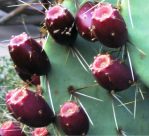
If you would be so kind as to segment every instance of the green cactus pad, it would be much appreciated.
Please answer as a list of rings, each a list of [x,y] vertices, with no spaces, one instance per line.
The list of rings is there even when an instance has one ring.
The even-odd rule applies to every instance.
[[[129,0],[125,0],[122,4],[123,4],[122,11],[124,17],[128,28],[130,41],[134,44],[134,46],[127,44],[131,56],[132,64],[133,62],[133,67],[140,78],[149,88],[149,74],[147,66],[149,66],[149,45],[148,47],[149,39],[148,37],[149,33],[148,28],[149,20],[147,16],[149,12],[149,8],[147,8],[149,5],[148,1],[147,0],[139,1],[134,0],[134,1]],[[130,16],[131,14],[131,18],[130,20]]]

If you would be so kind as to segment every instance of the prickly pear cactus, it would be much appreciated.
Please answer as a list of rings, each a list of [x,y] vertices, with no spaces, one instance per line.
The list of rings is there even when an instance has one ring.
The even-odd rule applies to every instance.
[[[44,48],[50,60],[52,68],[51,69],[47,76],[42,76],[42,83],[43,93],[48,103],[54,108],[52,108],[57,115],[61,105],[66,101],[73,99],[77,101],[85,110],[88,115],[90,122],[90,126],[88,134],[89,135],[148,135],[149,133],[148,124],[149,126],[149,112],[148,108],[149,102],[147,99],[147,93],[145,88],[142,88],[142,84],[140,81],[142,81],[149,86],[148,79],[149,75],[146,67],[149,62],[146,62],[149,60],[148,55],[149,54],[147,45],[148,41],[147,35],[148,31],[147,26],[147,19],[146,15],[148,8],[144,8],[148,6],[147,0],[141,1],[136,1],[122,0],[120,4],[121,11],[126,22],[129,34],[129,41],[126,46],[128,49],[127,55],[130,56],[132,63],[132,67],[135,71],[138,76],[139,81],[138,82],[126,90],[117,93],[113,95],[96,83],[94,78],[91,73],[89,66],[93,61],[95,56],[99,53],[102,45],[98,42],[92,43],[85,40],[78,35],[76,42],[74,44],[74,49],[67,46],[62,46],[55,42],[50,35],[49,35],[45,44]],[[79,4],[72,0],[64,0],[62,5],[69,9],[75,15],[77,8],[77,4],[80,5],[84,1],[78,0]],[[111,2],[116,6],[117,0],[110,0],[107,2]],[[111,52],[106,47],[105,50]],[[73,88],[74,93],[71,92]],[[59,132],[63,135],[62,131]],[[140,11],[140,7],[142,7]]]

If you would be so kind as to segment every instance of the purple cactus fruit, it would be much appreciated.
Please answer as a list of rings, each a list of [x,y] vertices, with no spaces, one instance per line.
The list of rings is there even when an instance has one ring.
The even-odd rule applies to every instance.
[[[50,136],[50,134],[47,128],[45,127],[41,127],[43,128],[35,128],[33,132],[32,131],[32,136]]]
[[[87,116],[83,109],[75,102],[71,101],[67,101],[69,102],[66,102],[61,106],[60,111],[58,118],[58,120],[63,131],[68,135],[86,135],[88,131],[89,127],[89,121]]]
[[[7,121],[3,123],[0,130],[1,132],[0,131],[0,136],[27,136],[25,134],[20,127],[20,124],[16,122],[11,121]]]
[[[78,11],[76,17],[76,26],[78,31],[82,37],[88,40],[93,42],[97,40],[97,39],[94,32],[94,28],[92,24],[92,16],[94,9],[93,7],[97,4],[92,2],[91,2],[87,1],[89,2],[84,3]]]
[[[32,127],[42,127],[47,125],[52,122],[53,122],[54,118],[54,117],[53,113],[51,109],[43,98],[39,95],[27,89],[23,88],[22,89],[18,89],[12,90],[7,93],[5,98],[6,100],[6,104],[8,109],[16,119],[25,124]]]
[[[127,65],[116,59],[114,59],[108,54],[103,54],[105,55],[100,54],[96,57],[95,58],[93,64],[91,66],[92,73],[99,84],[106,89],[110,91],[114,90],[115,91],[120,91],[126,89],[132,85],[133,84],[132,73],[131,75],[131,70]]]
[[[30,84],[37,85],[35,86],[40,85],[40,77],[35,74],[34,75],[30,74],[27,70],[19,68],[20,67],[15,67],[15,69],[21,79],[26,82]]]
[[[95,33],[100,42],[107,46],[111,48],[117,48],[123,46],[128,40],[128,34],[127,30],[126,25],[123,18],[122,17],[119,12],[118,9],[114,8],[111,4],[107,3],[100,3],[96,9],[94,10],[93,14],[92,23],[95,29],[94,30]]]
[[[77,36],[77,32],[76,27],[74,22],[74,18],[70,12],[65,8],[59,5],[55,5],[57,6],[51,7],[47,10],[45,16],[46,14],[45,19],[46,25],[49,32],[53,38],[57,42],[60,44],[65,45],[73,45],[73,44],[75,41]]]
[[[26,69],[28,72],[32,74],[43,75],[47,74],[50,68],[50,63],[46,54],[41,45],[35,41],[35,40],[30,37],[25,33],[22,33],[22,34],[15,36],[12,37],[9,44],[9,50],[11,57],[13,61],[16,66],[22,69]]]

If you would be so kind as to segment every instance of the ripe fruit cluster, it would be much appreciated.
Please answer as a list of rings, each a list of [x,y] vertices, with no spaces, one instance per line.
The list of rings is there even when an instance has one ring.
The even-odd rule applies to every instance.
[[[35,127],[36,128],[32,133],[33,136],[37,136],[40,135],[45,136],[49,136],[50,134],[46,128],[43,126],[46,126],[51,123],[52,123],[56,124],[54,115],[51,109],[43,98],[39,95],[27,89],[16,89],[8,92],[5,99],[6,101],[6,105],[9,111],[15,119],[31,127]],[[58,122],[60,123],[63,130],[67,135],[84,135],[88,132],[89,126],[89,121],[84,111],[77,103],[72,101],[67,101],[69,102],[66,102],[61,106],[60,111],[57,117]],[[0,129],[0,134],[3,136],[11,136],[11,134],[19,136],[25,136],[25,135],[22,131],[19,125],[18,125],[14,122],[8,122],[3,123]]]
[[[75,18],[73,17],[69,11],[65,8],[59,5],[49,8],[50,9],[46,11],[46,16],[45,20],[47,28],[52,37],[54,38],[57,43],[68,45],[72,45],[76,38],[77,34],[76,28],[77,29],[80,35],[84,38],[90,41],[96,41],[98,40],[106,46],[110,47],[111,48],[117,48],[122,46],[127,42],[128,38],[126,25],[123,18],[122,17],[119,12],[118,9],[114,8],[111,4],[107,3],[86,2],[86,3],[82,5],[80,9],[78,11]]]
[[[57,5],[49,8],[45,13],[45,22],[47,29],[51,36],[55,41],[61,45],[68,45],[71,49],[74,45],[78,32],[82,37],[91,42],[95,42],[99,41],[108,47],[113,48],[118,48],[126,44],[128,37],[126,25],[122,17],[117,9],[108,3],[104,3],[86,2],[80,8],[77,13],[75,19],[73,16],[69,11],[69,10],[60,5]],[[64,132],[68,135],[86,135],[89,129],[89,120],[83,108],[79,106],[76,102],[72,101],[68,101],[63,104],[60,109],[58,116],[55,115],[47,103],[41,95],[31,91],[25,87],[25,88],[16,89],[9,91],[6,95],[6,104],[9,111],[14,118],[27,125],[33,127],[37,127],[38,129],[35,129],[32,134],[34,136],[42,134],[46,136],[51,134],[44,128],[38,128],[46,126],[52,123],[55,125],[57,120],[61,127]],[[29,82],[35,85],[39,85],[40,81],[39,76],[47,75],[50,70],[52,65],[49,60],[47,55],[41,45],[32,38],[25,33],[23,33],[17,36],[13,36],[10,41],[9,47],[9,51],[12,59],[15,65],[15,69],[19,75],[24,81]],[[90,67],[92,73],[98,83],[103,87],[108,90],[120,91],[128,88],[134,82],[132,76],[130,68],[119,60],[114,58],[109,54],[98,54],[95,58],[93,62]],[[1,126],[0,132],[2,136],[5,136],[5,129],[10,129],[16,127],[16,124],[12,123],[9,128],[5,128],[5,124]],[[26,135],[21,131],[13,132],[18,136]]]
[[[76,38],[76,32],[71,30],[75,30],[75,26],[80,35],[84,38],[92,42],[98,41],[98,40],[106,46],[112,48],[117,48],[121,47],[127,43],[128,39],[128,35],[126,25],[123,18],[120,13],[119,10],[114,7],[109,3],[99,3],[93,2],[87,1],[89,2],[84,3],[77,12],[75,19],[73,17],[69,11],[63,7],[58,5],[55,6],[50,8],[46,11],[46,18],[45,20],[47,28],[52,37],[56,40],[55,41],[61,44],[64,44],[63,42],[69,42],[65,45],[73,45]],[[130,68],[119,60],[115,60],[111,57],[112,56],[99,54],[95,59],[92,65],[91,66],[91,70],[96,79],[99,84],[108,90],[112,90],[119,91],[126,89],[131,85],[132,85],[133,81]],[[69,37],[68,35],[66,39],[66,36],[69,32]],[[75,32],[75,37],[74,35]],[[61,42],[59,41],[62,40]]]

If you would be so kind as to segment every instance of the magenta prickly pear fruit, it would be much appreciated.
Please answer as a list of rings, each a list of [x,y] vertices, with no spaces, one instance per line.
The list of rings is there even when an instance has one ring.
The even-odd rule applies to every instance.
[[[76,27],[74,22],[74,18],[70,12],[65,8],[59,5],[57,5],[53,7],[48,8],[50,9],[46,11],[46,15],[45,20],[47,28],[49,32],[55,41],[59,43],[59,44],[66,45],[73,45],[73,44],[75,41],[77,36],[77,32]]]
[[[58,120],[63,131],[68,135],[86,135],[88,131],[89,127],[89,121],[87,116],[83,109],[75,102],[71,101],[67,101],[69,102],[66,102],[61,106],[59,115],[58,116]]]
[[[131,70],[127,65],[116,59],[114,59],[108,54],[103,54],[105,55],[100,54],[99,55],[95,57],[93,64],[91,64],[91,67],[92,73],[99,84],[106,89],[110,91],[114,90],[115,91],[120,91],[126,89],[132,85],[134,83],[133,80],[131,72]]]
[[[25,134],[20,127],[20,124],[16,122],[11,121],[7,121],[3,123],[0,129],[1,133],[0,131],[0,136],[27,136]]]
[[[0,136],[2,136],[2,129],[0,127]]]
[[[50,63],[46,54],[41,45],[35,41],[35,40],[30,37],[25,33],[22,33],[22,34],[15,36],[12,37],[9,44],[9,50],[11,57],[13,61],[16,66],[22,69],[26,69],[28,72],[32,74],[43,75],[47,74],[50,68]]]
[[[40,77],[35,74],[33,74],[33,75],[28,72],[27,70],[19,68],[20,67],[15,67],[15,69],[21,79],[26,82],[30,84],[36,85],[40,85]]]
[[[81,7],[77,13],[76,18],[76,26],[78,31],[82,37],[90,41],[96,41],[97,39],[94,32],[94,26],[92,24],[92,16],[94,9],[93,7],[97,4],[92,2],[91,2],[87,1],[89,2],[84,3]]]
[[[9,91],[6,95],[6,104],[8,109],[16,119],[25,124],[32,127],[41,127],[45,126],[54,121],[54,117],[53,113],[51,109],[44,99],[39,95],[27,89],[21,88],[23,89],[17,89]]]
[[[128,40],[128,34],[125,22],[124,21],[117,8],[112,7],[112,5],[108,3],[99,3],[96,9],[94,10],[93,15],[92,22],[95,29],[94,30],[95,33],[100,42],[107,46],[111,48],[117,48],[123,46]]]
[[[50,136],[50,134],[46,127],[41,127],[43,128],[35,128],[33,132],[32,131],[32,136]]]

